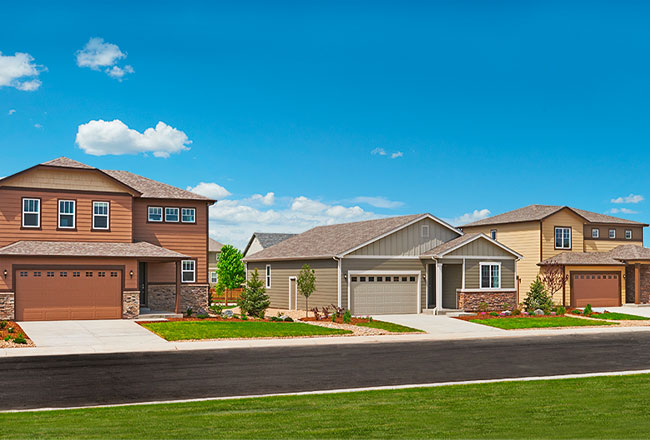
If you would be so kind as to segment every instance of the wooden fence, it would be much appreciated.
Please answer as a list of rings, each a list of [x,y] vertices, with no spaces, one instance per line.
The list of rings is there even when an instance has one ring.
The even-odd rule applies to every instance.
[[[230,290],[225,289],[223,295],[219,295],[213,291],[211,297],[213,302],[227,303],[232,303],[236,302],[239,298],[242,292],[243,288],[238,288]]]

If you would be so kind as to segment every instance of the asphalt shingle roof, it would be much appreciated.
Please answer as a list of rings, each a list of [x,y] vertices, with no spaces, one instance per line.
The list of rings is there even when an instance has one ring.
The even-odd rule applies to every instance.
[[[145,258],[167,258],[174,259],[191,258],[182,254],[147,242],[125,243],[101,242],[33,241],[19,241],[1,248],[0,249],[0,255],[25,256],[69,256],[92,257],[122,257]]]
[[[624,263],[616,259],[608,252],[562,252],[562,253],[538,263],[541,266],[554,264],[565,265],[624,265]]]
[[[208,247],[209,252],[219,252],[224,245],[216,240],[209,238],[209,242]]]

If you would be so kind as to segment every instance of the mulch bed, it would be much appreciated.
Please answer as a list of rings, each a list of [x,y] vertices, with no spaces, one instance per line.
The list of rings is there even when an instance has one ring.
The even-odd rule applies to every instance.
[[[34,346],[34,344],[29,338],[20,325],[13,321],[3,321],[8,323],[5,328],[0,330],[0,348],[14,348]],[[27,343],[23,344],[14,343],[12,340],[22,334],[25,338]],[[9,333],[10,328],[14,329],[14,333]],[[11,339],[8,341],[4,341],[7,336]]]
[[[329,322],[341,324],[344,324],[343,317],[339,317],[333,322],[331,318],[325,319],[317,319],[313,317],[308,317],[304,318],[300,318],[299,321],[311,322],[315,321],[322,322]],[[360,323],[366,323],[370,322],[370,318],[360,318],[352,317],[349,324],[356,325]]]

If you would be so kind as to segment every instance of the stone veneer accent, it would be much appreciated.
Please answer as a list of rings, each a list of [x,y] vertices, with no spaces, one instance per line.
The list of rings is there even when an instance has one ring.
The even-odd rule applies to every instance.
[[[7,320],[11,320],[15,319],[15,297],[14,292],[0,292],[0,319]]]
[[[123,310],[122,314],[122,318],[127,319],[132,319],[138,317],[139,313],[140,303],[140,291],[124,291],[122,297],[122,306]]]
[[[467,311],[479,311],[480,305],[487,302],[489,311],[498,311],[505,310],[504,304],[508,304],[508,308],[514,308],[517,304],[517,296],[515,291],[510,292],[488,291],[490,292],[478,291],[474,291],[470,292],[458,292],[458,304],[460,309]]]
[[[640,293],[640,301],[642,304],[646,304],[650,303],[650,265],[641,264],[639,267],[641,288]],[[626,294],[626,303],[635,303],[635,269],[633,264],[631,264],[626,266],[626,276],[625,280]]]
[[[181,312],[185,312],[190,306],[195,313],[200,310],[207,311],[208,307],[208,294],[209,284],[194,284],[190,285],[181,285]],[[175,307],[175,284],[162,284],[158,285],[148,285],[148,306],[151,310],[160,311],[173,311]]]

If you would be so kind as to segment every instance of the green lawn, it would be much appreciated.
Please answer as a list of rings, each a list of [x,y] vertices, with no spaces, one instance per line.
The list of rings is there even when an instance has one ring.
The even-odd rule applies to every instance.
[[[421,333],[424,331],[417,329],[388,322],[382,321],[373,320],[372,322],[364,323],[360,323],[356,325],[360,326],[381,329],[392,332],[401,333],[408,333],[412,332]]]
[[[78,410],[0,414],[3,439],[31,438],[110,438],[133,439],[182,438],[498,438],[555,439],[590,438],[600,439],[647,438],[650,431],[650,375],[638,375],[579,379],[450,386],[445,387],[303,396],[294,396]]]
[[[503,329],[516,329],[539,328],[566,327],[604,325],[618,325],[614,323],[594,321],[566,316],[560,316],[556,317],[524,318],[500,318],[486,319],[471,319],[470,322],[491,326]]]
[[[327,328],[303,323],[254,321],[247,322],[237,321],[178,321],[174,322],[157,322],[141,324],[146,328],[169,341],[200,339],[247,338],[279,337],[348,334],[353,332],[345,330]]]
[[[606,312],[608,313],[603,313],[595,315],[589,315],[590,318],[600,319],[613,320],[650,320],[650,318],[645,317],[641,316],[622,313],[610,312]]]

